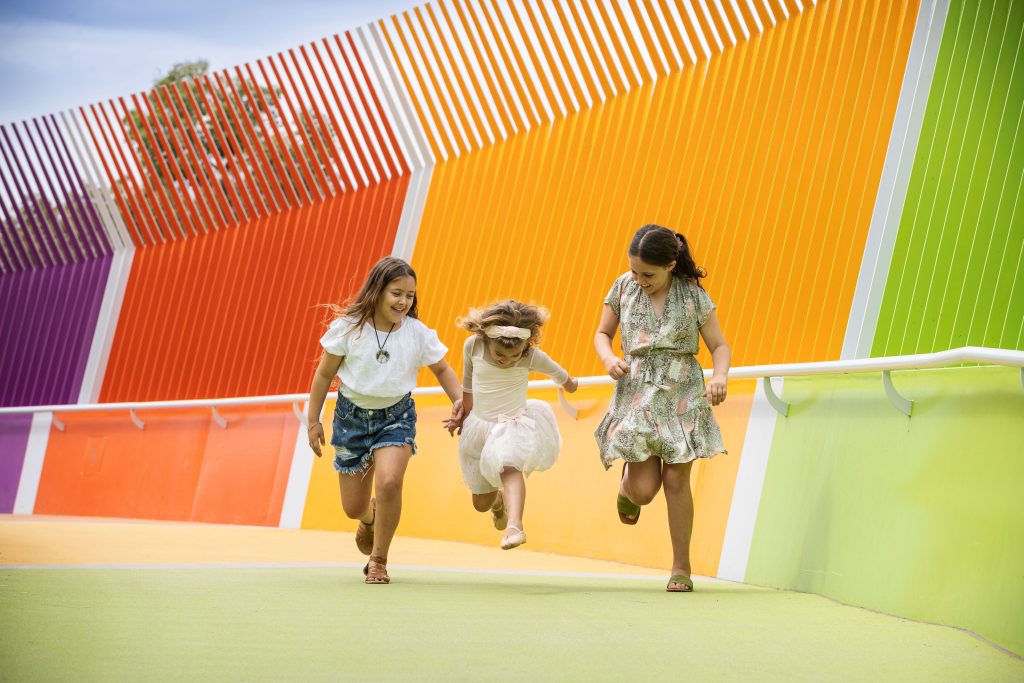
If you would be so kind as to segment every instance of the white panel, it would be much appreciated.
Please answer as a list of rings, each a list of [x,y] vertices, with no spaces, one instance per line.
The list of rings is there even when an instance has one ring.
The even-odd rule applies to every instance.
[[[950,0],[925,0],[920,7],[889,143],[853,300],[841,355],[841,359],[862,358],[870,355],[885,287],[924,117]]]
[[[778,413],[769,404],[759,380],[755,392],[736,479],[718,572],[718,578],[744,582],[769,457]],[[776,393],[781,393],[782,380],[776,380],[774,384]]]
[[[113,253],[102,300],[78,399],[78,403],[98,403],[111,348],[115,335],[135,251],[134,246],[126,249],[118,249]]]
[[[296,421],[296,436],[294,450],[279,523],[279,527],[296,529],[300,528],[310,481],[315,455],[309,447],[306,427]],[[330,457],[331,449],[328,444],[324,453],[323,457]]]
[[[49,413],[35,413],[32,417],[32,421],[17,492],[13,509],[13,514],[33,514],[35,505],[53,416]]]
[[[384,100],[382,104],[398,136],[402,151],[412,169],[435,162],[425,134],[411,104],[411,96],[405,90],[396,66],[393,62],[387,49],[379,27],[373,23],[365,29],[360,29],[355,32],[362,50],[367,57],[364,61],[369,67],[368,71],[377,91],[382,94]]]

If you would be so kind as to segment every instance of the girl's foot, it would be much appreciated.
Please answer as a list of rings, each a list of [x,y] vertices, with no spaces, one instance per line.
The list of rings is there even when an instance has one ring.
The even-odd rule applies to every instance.
[[[668,582],[666,589],[669,592],[693,592],[693,584],[692,580],[687,574],[681,573],[673,573]]]
[[[504,550],[512,549],[526,543],[527,539],[525,533],[522,529],[513,526],[509,526],[504,535],[501,544],[501,548]]]
[[[374,535],[374,530],[373,526],[375,519],[375,498],[371,498],[369,507],[369,511],[373,516],[369,523],[360,521],[355,534],[355,540],[358,550],[365,555],[370,555],[373,549]]]
[[[387,559],[371,555],[368,562],[363,570],[366,584],[388,584],[390,581],[386,566]]]
[[[503,501],[502,492],[499,491],[494,504],[490,510],[494,527],[498,530],[505,530],[508,522],[508,513]]]
[[[637,524],[641,509],[641,507],[630,500],[624,495],[620,493],[617,498],[616,504],[619,518],[622,523],[628,525],[633,525]]]
[[[626,474],[627,465],[624,461],[620,481],[620,491],[617,497],[616,505],[619,518],[622,523],[628,525],[633,525],[637,524],[641,509],[641,506],[634,503],[625,495],[621,483],[624,479]]]

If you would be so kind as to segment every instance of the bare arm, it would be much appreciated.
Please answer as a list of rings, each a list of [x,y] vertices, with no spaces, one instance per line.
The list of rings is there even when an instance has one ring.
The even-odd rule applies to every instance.
[[[723,402],[726,397],[727,377],[731,362],[731,350],[726,341],[715,311],[712,311],[705,323],[700,329],[700,333],[712,356],[713,374],[706,386],[705,395],[714,406]]]
[[[606,370],[613,379],[618,380],[629,372],[629,365],[622,359],[615,355],[612,349],[612,341],[619,327],[619,318],[607,303],[603,308],[601,318],[594,339],[594,347]]]
[[[456,429],[461,427],[462,418],[465,414],[463,392],[457,375],[446,360],[442,359],[436,363],[428,366],[438,380],[442,388],[453,403],[451,416],[444,421],[445,426],[452,435]]]
[[[344,358],[324,351],[314,375],[310,392],[310,399],[307,410],[307,423],[309,442],[311,448],[317,456],[321,456],[321,447],[325,442],[323,427],[320,422],[320,414],[330,385]]]

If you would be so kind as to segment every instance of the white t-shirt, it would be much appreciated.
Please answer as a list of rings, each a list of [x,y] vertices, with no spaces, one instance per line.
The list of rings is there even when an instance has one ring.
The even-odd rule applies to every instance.
[[[389,336],[387,331],[377,331],[376,338],[371,321],[359,329],[353,329],[355,321],[350,318],[340,318],[333,321],[320,341],[326,352],[344,357],[338,371],[342,395],[361,408],[378,409],[393,405],[415,388],[419,368],[442,360],[448,349],[440,341],[436,332],[414,318],[406,318]],[[387,363],[378,363],[376,356],[379,350],[378,339],[390,356]]]

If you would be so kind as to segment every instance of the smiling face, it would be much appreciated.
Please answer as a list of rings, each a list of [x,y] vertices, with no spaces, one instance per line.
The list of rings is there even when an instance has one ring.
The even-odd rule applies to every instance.
[[[416,280],[410,276],[403,276],[388,282],[378,299],[374,315],[374,323],[379,326],[399,325],[411,308],[415,300]]]
[[[496,340],[492,339],[487,339],[488,350],[496,365],[503,368],[510,367],[519,361],[523,356],[528,345],[527,341],[523,340],[513,347],[508,347]]]
[[[666,289],[671,282],[672,270],[675,266],[674,261],[664,266],[658,266],[644,262],[639,256],[629,255],[628,259],[632,278],[648,295],[654,295]]]

